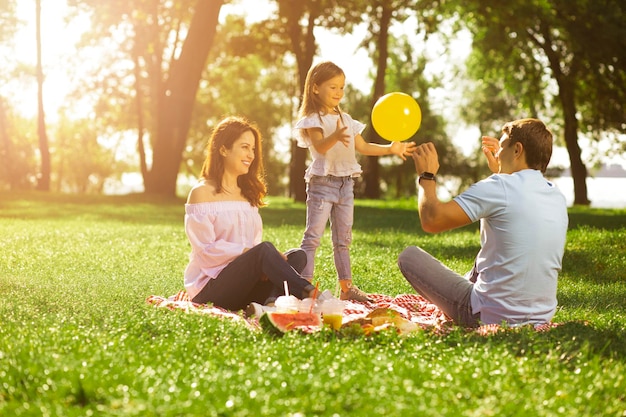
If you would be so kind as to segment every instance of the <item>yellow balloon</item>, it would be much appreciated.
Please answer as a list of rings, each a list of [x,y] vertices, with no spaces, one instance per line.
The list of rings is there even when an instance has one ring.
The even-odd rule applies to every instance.
[[[383,138],[390,141],[403,141],[413,136],[417,131],[421,124],[421,110],[418,104],[410,95],[399,92],[391,92],[379,98],[373,107],[371,117],[373,127],[378,134]]]

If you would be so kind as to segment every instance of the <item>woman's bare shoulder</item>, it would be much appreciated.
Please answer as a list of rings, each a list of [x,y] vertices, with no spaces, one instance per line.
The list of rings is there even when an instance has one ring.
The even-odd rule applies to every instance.
[[[217,195],[216,188],[212,180],[207,180],[203,179],[198,182],[190,191],[187,200],[187,204],[193,204],[207,202],[212,202],[218,200]]]

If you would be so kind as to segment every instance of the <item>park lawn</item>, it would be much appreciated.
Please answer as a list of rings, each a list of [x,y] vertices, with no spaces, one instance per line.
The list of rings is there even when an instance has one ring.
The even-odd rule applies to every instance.
[[[0,415],[5,416],[379,416],[626,416],[626,210],[570,208],[570,228],[559,288],[559,309],[554,320],[564,324],[543,334],[524,328],[484,337],[458,328],[443,336],[424,331],[401,336],[390,330],[366,337],[356,332],[334,333],[328,329],[310,336],[292,332],[279,339],[230,320],[156,308],[145,301],[149,295],[169,296],[181,289],[189,248],[183,229],[183,201],[133,196],[85,196],[0,192]],[[420,245],[461,273],[470,268],[480,244],[476,225],[439,235],[427,235],[420,230],[414,199],[393,201],[360,201],[356,203],[352,258],[355,283],[367,291],[392,295],[413,292],[396,267],[397,256],[407,245]],[[305,206],[282,198],[269,198],[270,205],[262,210],[266,238],[284,250],[298,245],[304,228]],[[336,284],[328,235],[319,252],[317,275],[322,288],[335,290]]]

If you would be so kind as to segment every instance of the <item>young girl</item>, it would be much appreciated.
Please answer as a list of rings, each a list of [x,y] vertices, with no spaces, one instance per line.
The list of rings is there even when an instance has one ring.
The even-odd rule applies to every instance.
[[[344,71],[332,62],[322,62],[312,67],[308,72],[305,84],[302,103],[299,113],[300,118],[295,127],[297,131],[298,145],[309,149],[313,160],[305,172],[305,180],[307,184],[307,202],[306,227],[301,245],[307,256],[307,263],[301,275],[309,281],[313,278],[315,254],[329,218],[330,220],[334,259],[341,290],[340,299],[345,300],[369,301],[368,295],[352,284],[352,280],[349,249],[352,236],[354,194],[353,190],[354,178],[359,176],[362,171],[356,159],[355,150],[364,155],[377,156],[394,154],[399,156],[404,160],[412,153],[416,146],[414,142],[394,142],[389,145],[382,145],[366,142],[361,135],[365,125],[352,119],[350,115],[342,112],[339,104],[344,95],[345,77]]]
[[[257,128],[242,118],[228,117],[218,124],[208,142],[208,154],[203,166],[200,182],[190,191],[185,208],[185,230],[192,248],[189,262],[184,274],[186,290],[193,302],[202,303],[210,302],[217,306],[231,310],[242,310],[253,302],[266,304],[285,292],[283,282],[287,282],[290,293],[300,299],[312,296],[315,287],[299,275],[306,261],[306,256],[300,248],[283,255],[270,242],[262,242],[262,221],[257,209],[262,206],[266,188],[263,178],[263,166],[261,156],[261,136]]]

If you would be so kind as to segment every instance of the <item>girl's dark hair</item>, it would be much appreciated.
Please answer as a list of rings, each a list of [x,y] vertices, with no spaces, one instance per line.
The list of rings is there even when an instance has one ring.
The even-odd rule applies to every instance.
[[[220,152],[220,148],[232,149],[234,143],[245,131],[250,131],[254,136],[255,140],[254,159],[251,164],[248,173],[238,177],[237,181],[242,193],[252,206],[261,207],[265,205],[263,198],[267,193],[262,158],[262,138],[257,126],[242,117],[231,116],[220,121],[213,131],[207,145],[207,156],[202,167],[201,176],[207,180],[214,180],[217,193],[223,192],[222,183],[225,168],[223,157]]]

